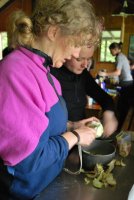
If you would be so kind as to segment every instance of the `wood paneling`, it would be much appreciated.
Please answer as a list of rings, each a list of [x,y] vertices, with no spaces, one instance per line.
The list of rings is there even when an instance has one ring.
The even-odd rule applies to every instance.
[[[12,4],[10,4],[0,12],[0,31],[6,31],[7,29],[7,22],[10,15],[10,14],[16,10],[22,9],[23,10],[27,13],[25,14],[30,14],[32,9],[32,0],[15,0],[10,3]]]
[[[106,30],[117,29],[121,29],[122,21],[122,17],[113,17],[112,14],[119,6],[122,6],[122,1],[120,0],[90,0],[94,7],[97,15],[100,16],[104,16],[105,20],[105,26]],[[32,0],[14,0],[7,8],[0,12],[0,21],[0,31],[6,31],[6,26],[8,18],[9,15],[15,10],[20,9],[24,10],[27,14],[30,14],[32,10]],[[123,48],[123,52],[127,55],[128,55],[129,41],[130,35],[134,34],[134,28],[133,24],[134,20],[134,16],[128,16],[125,20],[125,31]],[[99,63],[99,49],[98,49],[95,54],[95,59],[98,63],[96,67],[97,69],[106,68],[107,65],[109,69],[113,69],[113,65],[112,64],[104,63]],[[103,68],[102,66],[103,64]]]
[[[97,0],[90,0],[94,6],[96,11],[96,14],[100,16],[104,16],[105,18],[105,26],[106,30],[115,29],[121,29],[122,23],[122,17],[118,16],[112,16],[113,12],[122,6],[122,2],[124,1],[116,0]],[[125,20],[125,33],[124,37],[123,52],[128,55],[129,39],[130,35],[133,34],[134,34],[134,25],[133,27],[134,20],[134,16],[127,16]],[[134,5],[134,1],[132,5],[133,7]],[[98,61],[98,57],[96,55],[96,57]]]
[[[115,70],[115,64],[114,63],[106,62],[96,62],[95,68],[91,70],[91,73],[93,77],[96,77],[99,70],[104,69],[105,69],[110,72],[111,71]]]

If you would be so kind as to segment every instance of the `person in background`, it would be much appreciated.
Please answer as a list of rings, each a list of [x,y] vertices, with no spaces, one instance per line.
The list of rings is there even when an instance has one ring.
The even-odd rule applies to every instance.
[[[112,42],[114,43],[110,44],[109,48],[112,55],[116,57],[116,67],[115,71],[109,72],[104,72],[100,71],[99,74],[101,76],[109,76],[107,77],[113,76],[111,77],[115,76],[119,77],[119,84],[121,87],[125,87],[132,84],[133,83],[133,79],[131,73],[129,62],[127,58],[121,51],[122,47],[122,43],[120,42],[121,43]]]
[[[86,117],[85,113],[85,109],[87,102],[87,95],[91,97],[97,102],[100,104],[103,110],[103,121],[104,131],[105,135],[109,136],[116,130],[117,126],[117,121],[114,110],[114,103],[112,99],[107,93],[103,91],[90,74],[87,70],[88,64],[90,63],[90,59],[92,59],[93,54],[96,47],[92,46],[93,47],[82,47],[78,58],[74,57],[71,58],[71,60],[67,60],[61,69],[51,68],[51,73],[58,79],[61,84],[63,96],[66,102],[69,117],[68,117],[70,125],[74,122],[76,122],[85,118]]]
[[[16,48],[0,62],[0,152],[0,199],[33,199],[60,173],[64,165],[64,162],[68,155],[69,150],[78,143],[83,146],[91,144],[95,139],[96,135],[96,131],[92,128],[85,126],[86,123],[97,119],[93,117],[81,121],[79,126],[72,131],[67,131],[67,124],[68,120],[67,111],[62,95],[60,84],[56,78],[50,74],[49,66],[52,66],[56,68],[60,68],[66,60],[72,57],[78,59],[80,50],[83,45],[92,45],[98,42],[101,30],[98,20],[95,15],[93,7],[88,0],[73,0],[69,1],[63,0],[38,0],[34,11],[31,17],[26,16],[22,11],[15,12],[10,19],[11,20],[9,38],[12,45],[13,43]]]

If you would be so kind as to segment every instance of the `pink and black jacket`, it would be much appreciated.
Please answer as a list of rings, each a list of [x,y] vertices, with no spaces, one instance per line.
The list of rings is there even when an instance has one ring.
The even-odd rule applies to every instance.
[[[8,184],[8,189],[14,198],[23,199],[31,199],[40,193],[61,171],[65,160],[68,154],[68,145],[65,139],[60,135],[66,131],[67,117],[67,113],[63,107],[59,98],[61,98],[61,88],[59,82],[51,75],[56,89],[59,96],[58,97],[53,87],[49,81],[47,75],[49,72],[47,68],[47,62],[48,56],[37,53],[25,48],[21,47],[18,49],[13,51],[0,62],[0,158],[6,170],[6,174],[5,177],[11,177],[10,181]],[[0,173],[0,185],[3,185],[1,176],[4,176],[5,170]]]

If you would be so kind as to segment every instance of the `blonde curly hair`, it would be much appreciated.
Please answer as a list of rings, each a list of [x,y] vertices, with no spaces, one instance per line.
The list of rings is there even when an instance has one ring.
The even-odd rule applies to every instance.
[[[22,45],[25,46],[32,46],[32,41],[37,37],[39,37],[48,30],[49,26],[53,25],[57,25],[60,29],[62,34],[66,36],[73,36],[72,42],[73,42],[75,46],[90,45],[95,43],[99,41],[101,30],[99,25],[99,21],[95,14],[94,10],[89,0],[38,0],[35,8],[31,18],[27,16],[21,11],[14,13],[10,19],[9,40],[11,44],[14,44],[14,46]],[[91,35],[90,40],[87,36]]]

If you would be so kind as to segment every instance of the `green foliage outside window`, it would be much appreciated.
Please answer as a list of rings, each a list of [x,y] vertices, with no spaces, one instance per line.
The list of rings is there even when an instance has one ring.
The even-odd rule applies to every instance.
[[[7,47],[8,45],[8,41],[7,32],[0,32],[0,61],[2,58],[2,53],[3,49]]]
[[[102,35],[101,44],[100,57],[100,61],[103,62],[115,62],[115,57],[112,56],[110,52],[109,47],[112,42],[120,42],[120,39],[121,31],[103,31]]]

